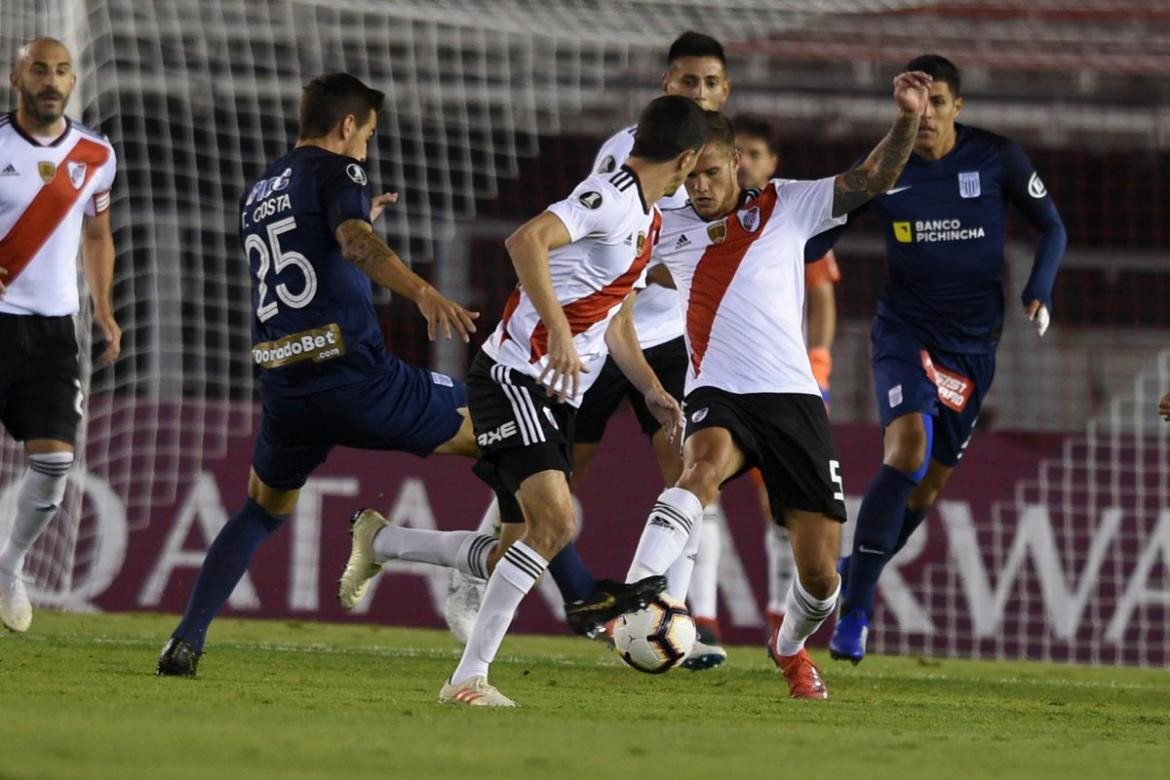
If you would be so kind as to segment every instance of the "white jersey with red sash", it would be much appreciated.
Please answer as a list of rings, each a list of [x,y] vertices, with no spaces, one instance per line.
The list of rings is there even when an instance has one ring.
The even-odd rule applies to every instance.
[[[638,177],[632,169],[623,166],[612,174],[593,174],[581,183],[568,198],[547,208],[564,223],[572,242],[549,252],[549,270],[554,289],[569,322],[575,346],[586,370],[580,377],[579,393],[567,401],[575,408],[598,375],[609,352],[604,337],[609,323],[632,288],[644,284],[645,270],[662,221],[658,208],[645,202]],[[483,351],[494,360],[537,379],[547,364],[548,331],[523,287],[518,284],[506,304],[500,324],[483,345]]]
[[[845,222],[846,216],[833,217],[834,178],[812,181],[771,180],[762,190],[748,192],[735,211],[725,218],[709,222],[700,217],[691,206],[664,212],[660,239],[652,259],[665,264],[676,282],[683,305],[690,362],[685,392],[709,385],[735,394],[764,393],[799,393],[821,395],[812,374],[802,333],[802,314],[804,299],[804,246],[810,237]]]
[[[55,139],[38,139],[28,135],[17,125],[11,113],[0,115],[0,266],[8,271],[3,281],[9,290],[0,302],[0,312],[22,315],[64,316],[78,313],[77,257],[83,216],[94,216],[108,209],[116,165],[114,149],[105,137],[66,119],[66,130]]]

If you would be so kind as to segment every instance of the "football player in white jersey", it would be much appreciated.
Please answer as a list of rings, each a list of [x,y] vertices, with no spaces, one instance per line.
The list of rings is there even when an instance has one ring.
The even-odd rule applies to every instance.
[[[682,470],[681,453],[643,400],[643,394],[626,376],[612,356],[600,368],[580,406],[576,418],[570,486],[575,493],[594,459],[608,422],[624,400],[629,402],[643,432],[649,437],[666,485],[674,484]],[[632,319],[644,357],[671,396],[682,399],[687,363],[681,312],[669,275],[652,266],[648,270],[647,285],[639,290],[633,304]],[[705,110],[721,110],[730,93],[724,50],[718,40],[697,32],[684,32],[670,45],[661,84],[664,94],[689,97]],[[692,590],[692,608],[699,630],[699,642],[683,664],[692,669],[704,669],[724,663],[728,654],[719,644],[715,622],[716,572],[720,528],[716,522],[704,524]],[[578,634],[598,636],[603,628],[595,622],[597,597],[605,598],[611,581],[593,577],[572,542],[549,563],[549,570],[564,599],[567,622]],[[453,570],[443,614],[456,637],[465,642],[482,597],[483,582]],[[593,162],[592,173],[609,175],[618,171],[633,149],[637,124],[621,129],[602,144]],[[680,207],[688,201],[682,185],[656,202],[660,209]],[[478,530],[489,534],[498,524],[498,513],[493,502]],[[720,512],[717,502],[707,509],[712,514]]]
[[[54,38],[37,38],[19,49],[9,80],[19,99],[16,111],[0,116],[0,423],[16,441],[23,441],[29,464],[17,495],[16,513],[8,537],[0,551],[0,619],[11,631],[24,632],[32,622],[32,608],[22,577],[25,555],[47,526],[64,497],[82,410],[80,367],[73,318],[78,313],[77,258],[79,244],[96,321],[106,340],[101,362],[110,363],[119,355],[121,334],[112,309],[111,294],[115,255],[109,215],[110,193],[116,166],[114,149],[104,137],[65,117],[64,111],[77,79],[69,50]]]
[[[501,321],[473,361],[466,378],[468,404],[480,454],[474,472],[495,491],[503,524],[499,557],[492,567],[479,611],[458,666],[440,692],[440,702],[480,706],[514,706],[514,702],[488,683],[488,672],[519,603],[544,572],[550,559],[573,538],[575,518],[568,480],[572,467],[573,430],[577,406],[610,353],[643,396],[647,406],[667,430],[677,432],[682,423],[681,409],[644,360],[631,319],[634,287],[642,284],[662,218],[654,202],[676,189],[693,167],[707,136],[708,120],[695,102],[678,96],[663,96],[651,102],[641,114],[635,145],[627,162],[612,173],[590,175],[567,197],[516,230],[505,242],[520,282],[506,303]],[[355,522],[353,549],[342,580],[342,593],[359,591],[382,564],[393,558],[439,562],[443,556],[430,553],[441,548],[452,533],[398,528],[368,510]],[[665,579],[657,574],[629,584],[616,583],[594,618],[601,622],[642,606],[665,587]]]
[[[836,327],[836,310],[834,284],[841,279],[834,252],[830,250],[824,256],[805,265],[806,340],[810,364],[827,409],[830,404],[831,349]],[[764,543],[767,564],[768,600],[765,612],[768,623],[768,636],[774,631],[783,617],[784,601],[796,572],[787,532],[784,526],[770,521],[772,515],[767,491],[758,470],[753,470],[750,475],[756,483],[766,525]],[[731,121],[736,135],[736,147],[740,154],[739,183],[744,189],[762,189],[777,173],[779,162],[778,138],[775,128],[763,117],[734,116]]]
[[[730,121],[713,113],[708,143],[687,182],[691,205],[667,212],[655,257],[667,266],[685,303],[686,334],[690,363],[686,382],[684,468],[678,482],[660,495],[647,520],[627,578],[630,582],[666,572],[670,594],[685,593],[689,573],[681,566],[692,528],[724,483],[757,465],[770,495],[774,519],[788,527],[798,572],[786,601],[785,620],[769,640],[769,651],[785,676],[792,698],[827,699],[827,690],[803,643],[834,610],[840,586],[836,563],[840,542],[840,523],[846,520],[843,490],[825,408],[806,353],[801,324],[804,290],[804,248],[809,238],[845,221],[848,212],[884,191],[896,180],[911,152],[931,79],[914,71],[895,77],[894,94],[900,112],[891,130],[861,165],[840,175],[815,181],[772,180],[760,191],[742,191],[737,181],[738,157]]]
[[[649,437],[666,486],[673,485],[682,471],[682,455],[643,403],[640,394],[611,359],[607,361],[583,401],[578,414],[571,485],[574,492],[585,477],[596,454],[608,422],[624,400],[628,400],[643,433]],[[669,392],[680,401],[683,395],[687,357],[678,295],[661,266],[651,265],[645,288],[639,291],[633,305],[632,318],[644,356]],[[689,30],[675,39],[668,51],[662,85],[664,94],[688,96],[705,110],[721,111],[732,90],[723,47],[716,38]],[[720,665],[728,658],[719,641],[716,617],[716,580],[720,538],[719,505],[715,501],[707,508],[709,520],[701,524],[696,537],[695,566],[691,591],[691,607],[698,631],[698,642],[683,664],[694,671]],[[550,563],[549,569],[566,599],[566,613],[575,631],[587,631],[574,609],[575,603],[587,603],[585,597],[595,589],[593,579],[571,546]],[[615,170],[629,155],[637,125],[618,131],[604,143],[597,154],[592,169],[600,174]],[[685,206],[688,196],[683,186],[668,194],[656,204],[663,210]]]

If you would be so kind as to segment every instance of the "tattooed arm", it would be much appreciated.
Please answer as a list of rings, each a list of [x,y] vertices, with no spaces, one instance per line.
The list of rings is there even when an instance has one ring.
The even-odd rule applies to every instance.
[[[428,336],[432,341],[437,337],[439,326],[443,327],[445,338],[452,338],[452,328],[466,343],[476,330],[474,323],[479,314],[467,310],[440,294],[435,288],[409,269],[393,250],[373,231],[370,223],[357,219],[349,219],[338,226],[335,235],[344,255],[379,285],[414,302],[428,322]]]
[[[850,212],[885,191],[895,183],[911,153],[916,138],[920,117],[926,107],[932,79],[924,73],[916,71],[899,74],[894,81],[894,95],[899,107],[899,114],[891,129],[862,164],[836,177],[832,215],[837,216]]]

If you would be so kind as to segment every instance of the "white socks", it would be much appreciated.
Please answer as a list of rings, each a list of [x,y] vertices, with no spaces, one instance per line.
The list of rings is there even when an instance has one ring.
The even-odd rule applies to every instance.
[[[481,579],[487,579],[489,575],[487,564],[488,555],[498,543],[498,539],[473,531],[439,531],[414,529],[391,525],[387,525],[378,532],[373,543],[375,562],[382,563],[394,559],[419,562],[457,569],[464,574]]]
[[[493,495],[491,501],[487,507],[476,530],[478,533],[498,537],[501,531],[501,519],[498,499]]]
[[[775,615],[783,614],[785,609],[785,599],[796,576],[796,568],[787,529],[768,519],[764,537],[767,565],[768,600],[767,611]]]
[[[0,571],[10,574],[17,574],[21,572],[26,553],[44,531],[64,499],[69,471],[74,459],[72,451],[28,455],[28,468],[17,496],[17,509],[8,540],[0,554]]]
[[[488,581],[479,612],[459,664],[451,678],[451,683],[457,684],[477,675],[487,675],[489,667],[496,655],[517,608],[524,597],[547,568],[549,562],[521,541],[516,541],[505,551]]]
[[[669,567],[665,572],[667,580],[666,593],[670,596],[680,601],[686,601],[688,592],[694,580],[694,573],[699,555],[706,512],[702,512],[692,527],[681,554]]]
[[[703,508],[697,496],[683,488],[671,487],[662,492],[650,513],[627,576],[627,582],[634,582],[648,576],[664,574],[683,552],[691,533],[692,526],[701,521]]]
[[[784,620],[779,631],[775,651],[782,656],[791,656],[800,651],[805,642],[834,611],[840,591],[840,577],[834,591],[827,599],[821,600],[809,595],[796,576],[786,599]]]
[[[692,576],[690,592],[690,602],[692,615],[697,619],[715,620],[717,616],[718,571],[722,542],[724,516],[717,500],[706,507],[701,527],[691,532],[699,534],[698,552]]]

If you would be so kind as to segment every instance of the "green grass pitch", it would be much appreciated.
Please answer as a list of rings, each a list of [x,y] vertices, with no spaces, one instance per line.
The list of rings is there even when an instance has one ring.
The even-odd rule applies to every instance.
[[[156,615],[64,614],[41,610],[28,635],[0,635],[0,777],[463,778],[737,778],[1092,777],[1170,777],[1170,671],[872,656],[857,668],[830,661],[819,651],[832,701],[794,702],[760,647],[733,648],[723,669],[652,676],[635,673],[599,644],[566,637],[509,637],[493,670],[492,681],[523,706],[513,711],[474,709],[436,704],[438,688],[457,662],[458,648],[447,634],[432,630],[273,621],[221,620],[214,624],[198,680],[154,678],[154,660],[176,618]]]

